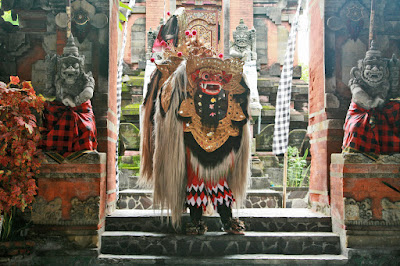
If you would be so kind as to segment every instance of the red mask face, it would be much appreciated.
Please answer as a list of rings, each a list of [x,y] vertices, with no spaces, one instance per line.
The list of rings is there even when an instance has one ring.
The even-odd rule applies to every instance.
[[[218,95],[221,90],[222,90],[224,85],[228,83],[231,79],[233,75],[227,75],[225,71],[221,71],[210,69],[202,69],[200,70],[196,70],[191,76],[192,80],[196,85],[197,83],[197,89],[202,91],[204,93],[210,95]]]

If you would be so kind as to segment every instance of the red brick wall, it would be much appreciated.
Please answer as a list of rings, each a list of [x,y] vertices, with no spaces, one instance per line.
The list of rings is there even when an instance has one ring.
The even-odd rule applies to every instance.
[[[115,182],[116,174],[115,164],[116,156],[116,144],[118,137],[116,133],[117,131],[116,127],[117,123],[117,102],[116,98],[117,92],[117,66],[118,44],[118,8],[119,4],[117,0],[114,0],[110,7],[110,11],[109,34],[109,83],[108,100],[107,123],[107,139],[105,140],[106,144],[107,160],[107,180],[106,185],[107,189],[107,209],[111,211],[116,202],[116,180]]]
[[[153,0],[149,1],[146,1],[146,31],[148,31],[151,27],[153,30],[157,28],[160,22],[160,19],[163,18],[164,12],[164,0]],[[168,1],[166,0],[166,2],[170,2]],[[165,10],[168,11],[168,9]]]
[[[325,98],[325,85],[324,62],[324,18],[322,14],[325,12],[319,8],[323,8],[323,0],[314,0],[310,2],[311,29],[310,30],[310,58],[309,69],[310,73],[309,94],[309,134],[311,141],[311,152],[312,158],[310,180],[310,198],[314,208],[326,208],[329,204],[329,175],[330,153],[327,140],[329,134],[324,102]]]
[[[142,18],[146,18],[146,14],[132,14],[129,19],[128,22],[128,23],[127,41],[124,53],[124,61],[128,64],[132,63],[131,62],[131,43],[132,33],[131,28],[137,19]],[[146,26],[146,52],[147,50],[147,32],[150,28],[148,30]]]
[[[233,40],[233,32],[239,24],[241,18],[242,19],[243,19],[245,24],[251,29],[253,28],[253,1],[249,0],[244,0],[240,1],[230,1],[230,40]]]

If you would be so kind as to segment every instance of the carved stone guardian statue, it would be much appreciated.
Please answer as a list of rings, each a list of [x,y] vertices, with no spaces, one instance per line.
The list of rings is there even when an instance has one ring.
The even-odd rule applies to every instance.
[[[95,118],[93,113],[90,99],[93,97],[95,82],[91,72],[85,73],[84,66],[85,57],[79,54],[78,49],[71,34],[61,56],[54,55],[46,57],[47,69],[47,82],[46,87],[48,96],[55,96],[55,101],[46,101],[45,106],[43,124],[46,130],[42,131],[42,148],[46,151],[55,151],[63,156],[67,156],[78,151],[91,150],[95,150],[97,147]]]
[[[233,36],[234,42],[230,46],[230,56],[232,57],[239,58],[246,62],[248,61],[257,60],[256,47],[256,33],[255,29],[248,30],[248,27],[244,23],[243,19],[241,19],[239,24],[236,28],[236,31],[233,32]]]
[[[381,53],[376,47],[373,41],[371,47],[366,53],[365,58],[359,61],[357,67],[352,68],[349,83],[352,95],[352,102],[349,108],[344,126],[345,135],[342,148],[344,152],[361,152],[373,157],[380,154],[396,153],[400,152],[400,103],[390,97],[397,93],[397,89],[399,74],[399,62],[394,54],[391,60],[381,57]]]

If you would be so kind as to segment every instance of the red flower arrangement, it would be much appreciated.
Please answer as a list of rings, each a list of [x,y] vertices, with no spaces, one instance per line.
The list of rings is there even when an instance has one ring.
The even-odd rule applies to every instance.
[[[11,76],[8,85],[0,81],[0,214],[9,215],[13,208],[17,208],[23,211],[27,207],[31,204],[36,194],[37,186],[33,176],[39,172],[38,170],[41,164],[42,155],[38,149],[38,144],[40,140],[40,135],[35,115],[31,112],[34,110],[39,113],[43,110],[44,98],[36,95],[30,82],[25,81],[21,82],[17,76]]]

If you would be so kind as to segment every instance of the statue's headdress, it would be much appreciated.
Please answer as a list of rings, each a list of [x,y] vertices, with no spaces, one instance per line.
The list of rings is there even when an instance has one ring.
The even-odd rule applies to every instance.
[[[67,41],[66,45],[63,49],[63,53],[58,59],[59,65],[63,63],[63,62],[67,62],[70,63],[75,61],[75,62],[79,63],[82,68],[85,60],[85,56],[79,54],[78,48],[75,44],[73,35],[71,34]]]

